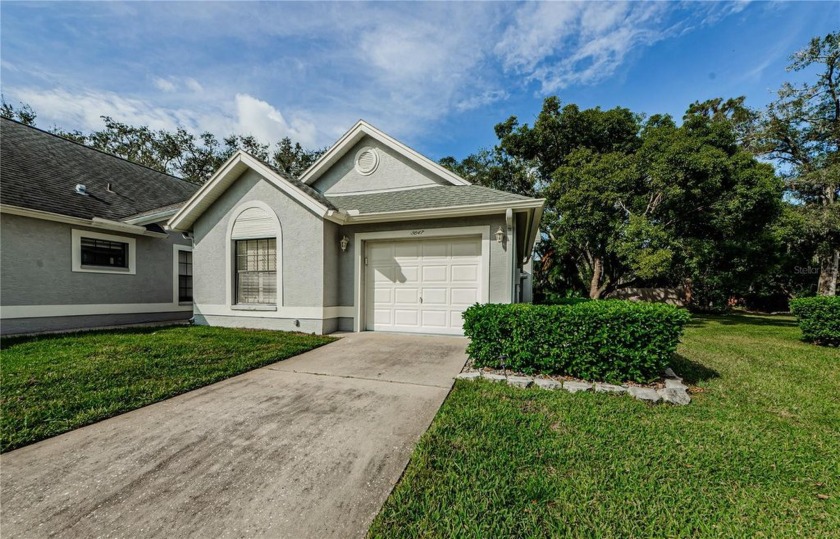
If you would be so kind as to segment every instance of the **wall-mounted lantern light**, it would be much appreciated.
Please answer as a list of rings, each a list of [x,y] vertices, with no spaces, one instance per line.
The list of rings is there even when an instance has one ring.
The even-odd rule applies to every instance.
[[[501,226],[499,226],[499,227],[495,234],[496,239],[498,243],[503,243],[504,238],[505,234]]]
[[[346,235],[341,238],[340,243],[340,247],[342,252],[346,252],[350,241],[348,237]]]

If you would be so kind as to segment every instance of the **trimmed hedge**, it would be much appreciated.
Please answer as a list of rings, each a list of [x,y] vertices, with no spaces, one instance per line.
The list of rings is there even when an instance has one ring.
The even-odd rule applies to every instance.
[[[689,312],[668,305],[617,300],[597,300],[577,303],[573,305],[475,304],[464,312],[464,333],[470,340],[467,351],[477,367],[500,367],[500,356],[505,355],[507,368],[525,373],[558,374],[590,380],[647,382],[658,378],[670,362],[685,324],[691,319]]]
[[[840,296],[818,296],[791,300],[790,305],[792,313],[796,316],[805,341],[823,345],[840,346]]]

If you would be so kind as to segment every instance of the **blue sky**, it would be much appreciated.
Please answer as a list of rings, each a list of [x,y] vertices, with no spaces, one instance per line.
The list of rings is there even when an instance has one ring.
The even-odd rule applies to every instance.
[[[812,37],[840,29],[840,2],[806,2],[462,3],[178,3],[174,2],[42,3],[0,2],[0,86],[7,102],[27,102],[39,113],[38,126],[90,130],[101,127],[100,114],[126,122],[170,129],[180,125],[197,133],[207,129],[221,137],[231,132],[250,133],[269,143],[288,135],[310,148],[329,145],[361,117],[434,159],[451,154],[459,158],[496,142],[492,126],[512,115],[529,124],[536,116],[546,95],[557,95],[566,103],[607,108],[619,105],[640,113],[669,113],[679,118],[692,100],[746,95],[749,106],[760,107],[770,101],[783,81],[813,77],[813,73],[786,73],[789,56]]]

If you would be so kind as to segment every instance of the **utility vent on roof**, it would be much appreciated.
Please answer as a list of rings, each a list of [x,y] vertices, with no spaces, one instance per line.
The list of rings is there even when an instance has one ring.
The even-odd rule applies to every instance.
[[[356,155],[355,160],[355,169],[361,174],[366,175],[370,175],[377,169],[379,162],[379,158],[376,148],[366,147],[360,150]]]
[[[86,186],[82,184],[76,184],[75,189],[75,193],[86,196],[89,194],[86,191]]]

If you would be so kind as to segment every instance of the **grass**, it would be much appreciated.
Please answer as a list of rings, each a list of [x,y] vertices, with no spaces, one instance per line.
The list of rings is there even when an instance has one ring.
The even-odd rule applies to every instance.
[[[330,337],[292,333],[195,326],[98,331],[33,337],[10,337],[0,340],[0,412],[0,451],[6,451],[98,421],[301,353],[332,341]]]
[[[689,406],[651,405],[625,396],[524,390],[480,381],[459,381],[419,444],[404,475],[370,529],[369,537],[837,537],[840,529],[840,350],[800,343],[800,332],[791,317],[732,316],[696,318],[687,328],[673,368],[699,389]]]

